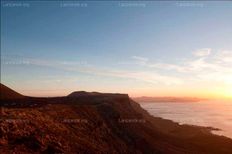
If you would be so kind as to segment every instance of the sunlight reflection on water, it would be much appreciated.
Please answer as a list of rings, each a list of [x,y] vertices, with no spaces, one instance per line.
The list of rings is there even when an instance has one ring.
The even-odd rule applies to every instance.
[[[182,103],[140,103],[143,108],[147,110],[150,114],[167,119],[169,119],[180,123],[181,124],[189,124],[201,126],[209,126],[221,129],[221,131],[211,131],[214,133],[219,135],[223,135],[232,138],[232,102],[226,101],[200,101],[202,102]]]

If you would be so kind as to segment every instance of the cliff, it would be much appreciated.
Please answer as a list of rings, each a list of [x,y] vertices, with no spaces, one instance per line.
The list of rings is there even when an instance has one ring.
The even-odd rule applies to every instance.
[[[129,98],[127,94],[116,94],[79,92],[75,92],[65,97],[43,98],[27,97],[18,101],[14,100],[14,104],[9,100],[1,99],[0,143],[0,153],[12,153],[16,152],[21,153],[85,153],[89,154],[96,153],[129,153],[133,154],[140,153],[213,153],[232,153],[232,140],[227,138],[214,135],[211,134],[208,128],[194,126],[180,125],[169,120],[165,120],[160,118],[152,117],[135,102]],[[9,95],[5,92],[1,94]]]

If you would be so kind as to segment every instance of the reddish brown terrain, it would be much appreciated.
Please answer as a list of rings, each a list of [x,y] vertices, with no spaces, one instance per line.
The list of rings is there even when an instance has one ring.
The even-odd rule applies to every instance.
[[[1,91],[0,96],[1,100],[18,99],[20,99],[24,98],[24,96],[16,92],[2,84],[0,84],[0,93]]]
[[[92,154],[96,153],[107,154],[134,154],[138,153],[165,154],[199,154],[203,153],[218,154],[232,154],[232,140],[225,137],[213,135],[209,132],[211,128],[206,128],[194,126],[180,125],[171,121],[151,116],[136,103],[125,94],[104,94],[95,92],[91,93],[85,92],[75,92],[65,97],[42,98],[28,97],[21,95],[1,84],[1,108],[0,131],[0,154],[17,153],[63,153],[71,154],[75,153]]]

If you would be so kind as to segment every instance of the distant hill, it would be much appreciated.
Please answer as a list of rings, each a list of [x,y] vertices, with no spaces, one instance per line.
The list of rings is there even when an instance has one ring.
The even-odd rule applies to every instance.
[[[1,100],[5,100],[8,99],[6,100],[13,99],[19,99],[24,98],[24,96],[13,90],[7,87],[1,83],[0,84],[0,98]]]
[[[132,99],[140,103],[141,102],[155,102],[153,103],[158,102],[197,102],[202,100],[206,100],[204,99],[203,99],[192,97],[149,97],[144,96],[140,97],[136,97]]]
[[[93,92],[79,91],[74,91],[76,92],[73,92],[67,96],[70,97],[76,97],[89,96],[96,96],[101,94],[97,92]]]
[[[66,97],[75,97],[90,96],[102,96],[100,97],[106,96],[110,97],[111,95],[112,97],[123,96],[128,97],[128,94],[124,94],[114,93],[106,93],[92,92],[80,91],[77,91],[73,92]]]

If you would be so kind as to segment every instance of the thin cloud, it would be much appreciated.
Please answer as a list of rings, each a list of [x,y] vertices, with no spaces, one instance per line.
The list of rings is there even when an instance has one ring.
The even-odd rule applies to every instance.
[[[232,62],[232,51],[228,50],[220,50],[215,53],[216,54],[211,54],[211,49],[209,48],[204,48],[206,49],[201,49],[194,52],[195,57],[186,60],[178,64],[164,63],[153,63],[149,61],[146,61],[146,63],[140,63],[138,64],[144,67],[149,68],[152,70],[168,71],[172,70],[175,74],[179,75],[182,80],[186,83],[190,80],[192,81],[205,82],[217,82],[223,84],[231,84],[232,82],[232,68],[231,70]],[[171,72],[168,76],[172,76]],[[186,76],[190,76],[187,79]]]
[[[193,55],[198,57],[202,57],[210,55],[211,51],[211,48],[201,48],[203,49],[199,49],[193,52]]]
[[[145,64],[149,59],[145,57],[137,56],[132,56],[131,58],[135,60],[140,64]]]
[[[230,63],[231,65],[232,61],[232,51],[228,50],[221,50],[216,56],[216,60],[221,62],[222,63]]]
[[[131,79],[138,81],[146,82],[151,84],[176,85],[185,85],[193,81],[197,81],[199,83],[210,82],[214,83],[215,82],[225,84],[231,84],[232,74],[232,68],[231,70],[232,62],[232,51],[227,50],[223,50],[209,56],[203,57],[193,57],[184,61],[177,63],[158,63],[150,62],[148,58],[135,56],[131,57],[137,62],[133,64],[133,68],[137,65],[147,68],[143,70],[132,71],[120,68],[116,69],[100,67],[92,66],[90,64],[71,61],[67,63],[63,61],[58,61],[35,59],[27,59],[30,65],[34,65],[44,67],[59,69],[66,71],[77,72],[100,76],[120,78]]]
[[[43,67],[47,67],[51,68],[60,69],[65,71],[78,72],[100,76],[112,77],[121,78],[131,79],[139,81],[146,82],[152,84],[160,84],[169,85],[176,84],[174,85],[181,84],[182,84],[182,80],[176,77],[168,75],[163,75],[157,72],[151,71],[134,71],[119,69],[115,69],[107,68],[92,66],[90,64],[86,63],[82,63],[69,61],[68,63],[64,62],[64,61],[35,59],[27,59],[28,63],[28,65],[34,65]],[[148,60],[148,59],[142,57],[138,57],[134,56],[134,59],[144,62]]]

